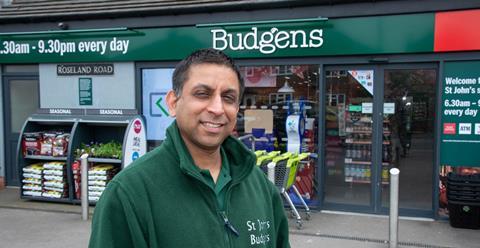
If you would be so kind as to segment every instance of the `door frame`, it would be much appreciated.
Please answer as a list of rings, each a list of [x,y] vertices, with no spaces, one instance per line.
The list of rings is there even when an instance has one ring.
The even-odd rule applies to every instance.
[[[22,170],[18,166],[17,156],[16,156],[18,148],[18,142],[20,142],[20,133],[12,133],[11,120],[12,113],[11,112],[11,103],[10,88],[12,80],[36,80],[39,85],[39,91],[40,89],[40,84],[38,76],[30,75],[3,75],[2,78],[3,86],[2,90],[3,94],[3,112],[4,136],[3,141],[5,145],[4,148],[4,152],[5,156],[4,160],[5,168],[5,182],[7,186],[20,186],[20,178],[14,179],[14,173],[11,172],[16,169],[19,176]],[[17,139],[17,145],[14,151],[11,150],[12,148],[10,143],[15,139]],[[40,106],[40,97],[38,97],[38,106]]]
[[[439,101],[440,71],[440,67],[438,62],[413,62],[404,61],[390,64],[358,63],[344,63],[335,65],[323,64],[322,71],[320,97],[321,105],[322,131],[318,133],[321,134],[322,141],[325,142],[325,116],[325,97],[326,91],[325,72],[328,70],[347,70],[351,69],[360,70],[374,70],[374,83],[373,110],[372,119],[374,123],[372,137],[372,165],[377,165],[382,162],[383,116],[384,80],[384,71],[391,69],[435,69],[437,74],[435,89],[436,103],[438,105]],[[382,199],[381,178],[382,166],[373,166],[371,172],[371,176],[374,180],[371,184],[371,190],[370,205],[368,206],[325,202],[325,198],[323,193],[321,200],[322,209],[359,212],[373,214],[379,214],[383,215],[388,214],[389,208],[382,207],[381,203]],[[437,133],[438,125],[438,120],[434,119],[434,142],[432,162],[432,208],[428,210],[407,209],[399,208],[399,215],[434,218],[438,207],[437,199],[438,189],[434,186],[438,184],[438,170],[437,165],[438,137]],[[325,183],[325,179],[328,174],[325,164],[325,159],[321,160],[321,176],[322,188],[326,187]],[[325,144],[321,149],[322,158],[325,158]],[[438,106],[435,106],[435,115],[438,119]]]

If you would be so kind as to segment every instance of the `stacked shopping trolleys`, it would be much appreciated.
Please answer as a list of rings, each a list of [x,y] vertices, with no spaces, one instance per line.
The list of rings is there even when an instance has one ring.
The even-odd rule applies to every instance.
[[[296,174],[299,163],[305,160],[309,157],[309,153],[294,154],[289,152],[283,153],[277,151],[273,151],[268,153],[265,151],[255,151],[257,158],[257,165],[267,174],[269,179],[276,185],[282,195],[288,203],[291,209],[292,216],[296,218],[296,227],[299,229],[303,227],[302,218],[287,192],[291,190],[298,196],[305,210],[306,220],[310,220],[310,209],[303,199],[297,188],[295,186]]]

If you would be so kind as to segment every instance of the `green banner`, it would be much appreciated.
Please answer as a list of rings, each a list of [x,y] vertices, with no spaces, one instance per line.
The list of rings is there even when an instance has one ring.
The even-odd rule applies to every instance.
[[[242,25],[223,24],[194,27],[152,28],[147,29],[77,30],[25,34],[15,33],[0,35],[0,63],[37,63],[126,61],[179,60],[194,50],[201,48],[212,47],[219,49],[236,58],[296,57],[334,55],[343,55],[433,52],[434,13],[422,14],[348,18],[300,22],[288,21]]]
[[[442,96],[442,113],[441,150],[440,154],[441,158],[441,165],[480,167],[480,129],[480,61],[464,61],[462,62],[446,62],[444,68],[444,74],[442,78],[443,93]]]

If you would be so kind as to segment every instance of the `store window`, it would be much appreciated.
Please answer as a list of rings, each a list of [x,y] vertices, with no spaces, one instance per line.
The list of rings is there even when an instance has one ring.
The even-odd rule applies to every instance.
[[[255,138],[255,150],[278,151],[284,152],[291,151],[317,153],[318,134],[318,99],[319,95],[318,86],[318,65],[268,65],[264,66],[246,66],[240,68],[245,84],[245,91],[240,106],[235,134],[242,138],[252,133]],[[315,160],[301,164],[298,171],[295,185],[307,203],[312,203],[316,195],[315,184]],[[287,130],[286,126],[292,116],[298,116],[303,124],[297,131]],[[244,140],[247,146],[251,146],[251,141]]]
[[[157,68],[153,69],[142,69],[142,112],[146,122],[147,130],[147,150],[151,150],[160,144],[165,138],[165,133],[167,128],[175,118],[170,117],[165,99],[167,93],[172,87],[172,82],[171,82],[174,69],[172,68]]]

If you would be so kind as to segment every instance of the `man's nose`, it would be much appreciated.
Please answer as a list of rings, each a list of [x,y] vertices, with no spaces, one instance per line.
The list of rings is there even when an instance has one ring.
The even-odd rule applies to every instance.
[[[216,96],[212,97],[207,107],[207,110],[215,115],[220,115],[224,114],[224,104],[220,95],[214,95]]]

